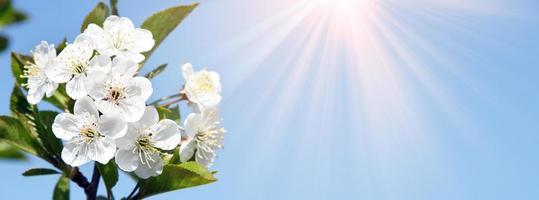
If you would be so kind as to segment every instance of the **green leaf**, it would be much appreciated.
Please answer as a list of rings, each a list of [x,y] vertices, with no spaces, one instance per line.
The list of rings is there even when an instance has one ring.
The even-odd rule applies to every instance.
[[[104,21],[108,17],[109,13],[108,8],[103,2],[99,2],[96,6],[85,18],[81,26],[81,30],[79,31],[83,32],[87,28],[89,24],[95,24],[99,26],[102,26]]]
[[[55,136],[52,130],[52,125],[58,113],[53,111],[42,111],[40,112],[39,113],[39,118],[41,122],[41,126],[43,126],[43,132],[39,133],[42,142],[46,144],[45,146],[55,155],[59,158],[61,156],[61,152],[63,148],[63,145],[61,140]]]
[[[114,15],[118,15],[117,16],[119,15],[118,8],[118,0],[112,0],[110,1],[111,7],[111,11],[112,13],[110,14]]]
[[[12,1],[10,0],[3,0],[1,1],[0,2],[0,28],[11,24],[16,23],[23,21],[27,19],[27,16],[23,13],[15,9],[12,5]]]
[[[14,76],[16,81],[15,80],[16,85],[20,87],[21,86],[26,82],[25,78],[22,77],[24,70],[24,65],[30,62],[33,62],[33,59],[29,56],[19,54],[12,52],[11,57],[12,61],[11,64],[13,76]]]
[[[35,176],[46,175],[55,174],[59,174],[61,173],[53,169],[43,168],[33,168],[26,171],[21,175],[26,176]]]
[[[0,52],[5,50],[6,49],[7,49],[9,42],[7,36],[3,35],[0,35]]]
[[[65,176],[60,176],[60,177],[54,189],[53,196],[53,200],[69,200],[69,195],[70,191],[69,186],[69,178]]]
[[[118,172],[116,164],[111,160],[105,165],[96,162],[97,167],[102,177],[107,190],[107,195],[111,200],[113,196],[112,192],[112,188],[117,184],[118,180]]]
[[[56,53],[59,54],[67,45],[67,38],[65,38],[59,43],[58,44],[57,46],[56,44]]]
[[[16,148],[12,146],[5,142],[1,141],[0,142],[0,159],[17,160],[25,160],[27,159],[25,155]]]
[[[5,142],[26,152],[31,154],[38,155],[38,153],[41,149],[39,144],[37,140],[33,137],[31,135],[18,119],[12,117],[6,116],[0,116],[0,138]]]
[[[145,75],[146,78],[151,79],[152,79],[158,75],[166,69],[167,65],[168,64],[162,64],[150,72]]]
[[[161,119],[170,119],[178,123],[180,123],[181,117],[180,110],[178,105],[175,106],[171,108],[169,108],[162,106],[155,106],[157,111],[158,111],[159,117]]]
[[[40,151],[40,157],[47,159],[54,155],[60,158],[61,151],[63,147],[61,141],[57,138],[53,134],[51,126],[57,114],[56,112],[49,111],[40,113],[34,105],[29,104],[21,90],[15,86],[12,93],[11,98],[10,105],[10,109],[13,115],[17,117],[26,128],[29,132],[31,136],[39,138],[45,151]]]
[[[205,167],[195,162],[188,162],[180,164],[165,165],[162,174],[156,177],[152,177],[141,182],[140,194],[139,197],[144,198],[154,195],[166,192],[202,185],[211,183],[217,181],[212,172],[208,171]]]
[[[170,32],[172,32],[192,11],[194,9],[199,5],[197,4],[193,4],[191,5],[186,5],[173,7],[166,9],[154,14],[145,20],[141,26],[141,28],[146,29],[152,32],[153,37],[155,41],[154,47],[149,51],[142,54],[146,57],[145,62]],[[144,65],[142,62],[140,66]]]

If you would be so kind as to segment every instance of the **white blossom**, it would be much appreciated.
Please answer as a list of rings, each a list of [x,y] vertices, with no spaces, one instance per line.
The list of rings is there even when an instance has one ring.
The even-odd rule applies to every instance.
[[[217,108],[213,107],[204,110],[200,113],[193,113],[189,114],[184,123],[184,133],[180,147],[180,158],[182,162],[188,161],[195,154],[195,161],[208,167],[212,164],[216,156],[216,150],[222,148],[222,142],[225,131],[220,125],[220,120]]]
[[[24,67],[24,74],[21,76],[28,79],[25,85],[28,89],[27,99],[29,103],[36,104],[41,101],[44,95],[51,97],[58,86],[58,84],[47,77],[46,72],[49,68],[53,68],[57,65],[56,58],[56,51],[53,44],[49,45],[47,42],[43,41],[38,45],[36,46],[33,52],[33,57],[34,63],[27,63]]]
[[[183,90],[187,97],[190,102],[193,103],[194,110],[201,110],[207,107],[213,107],[217,105],[221,100],[221,96],[220,94],[221,90],[220,79],[219,74],[213,71],[209,71],[203,70],[194,72],[191,64],[187,63],[182,66],[182,73],[186,83]]]
[[[177,147],[181,139],[181,134],[178,126],[174,121],[167,119],[159,121],[159,116],[154,106],[147,106],[143,117],[138,121],[133,123],[129,123],[127,134],[123,137],[116,140],[119,149],[115,158],[116,162],[121,169],[129,172],[134,171],[137,176],[145,179],[151,176],[156,176],[162,173],[163,166],[163,162],[160,156],[160,150],[171,150]]]
[[[146,104],[145,103],[147,99],[151,96],[153,90],[151,82],[146,77],[133,77],[136,73],[138,67],[136,62],[120,57],[116,57],[111,61],[103,61],[103,63],[108,62],[108,65],[111,65],[111,70],[107,74],[102,73],[97,76],[105,78],[92,83],[92,89],[89,94],[95,100],[98,110],[105,114],[112,113],[120,115],[126,122],[134,122],[140,119],[144,112]]]
[[[58,66],[47,70],[47,75],[56,82],[61,83],[67,82],[66,87],[66,91],[69,96],[74,99],[78,99],[87,95],[91,87],[90,83],[100,77],[97,74],[107,73],[110,69],[110,65],[108,66],[103,64],[104,56],[97,56],[90,60],[93,55],[94,47],[87,38],[83,36],[79,36],[74,43],[67,45],[58,56]]]
[[[105,164],[114,157],[116,150],[116,145],[114,139],[124,136],[127,129],[127,124],[117,116],[108,114],[99,116],[99,113],[92,100],[88,97],[83,97],[75,102],[74,109],[74,114],[66,113],[62,113],[56,116],[55,120],[52,126],[53,131],[56,137],[66,141],[61,154],[63,161],[72,166],[80,166],[92,160]]]
[[[140,53],[151,50],[154,45],[154,40],[151,32],[147,30],[139,28],[134,28],[133,22],[129,18],[116,16],[112,15],[107,18],[104,23],[102,28],[95,24],[90,24],[83,33],[85,35],[91,38],[98,52],[102,55],[111,56],[126,57],[135,60],[137,63],[143,61],[145,57]]]

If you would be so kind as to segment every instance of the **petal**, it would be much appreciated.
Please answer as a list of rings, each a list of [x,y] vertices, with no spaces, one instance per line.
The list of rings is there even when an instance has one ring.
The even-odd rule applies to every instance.
[[[102,99],[105,97],[105,93],[104,93],[106,85],[107,79],[108,77],[101,81],[91,81],[93,80],[87,81],[87,82],[89,93],[89,94],[92,98],[96,100],[96,104],[97,106],[97,101]],[[97,107],[101,110],[101,108]]]
[[[139,166],[139,162],[138,151],[134,151],[130,149],[127,150],[121,149],[117,151],[115,158],[116,164],[117,162],[118,167],[124,171],[131,172],[135,170]]]
[[[134,42],[129,43],[130,45],[125,47],[125,48],[138,53],[139,52],[145,52],[151,50],[154,45],[155,41],[154,40],[151,32],[145,29],[136,28],[133,34],[131,40]]]
[[[109,72],[111,68],[111,64],[112,64],[110,57],[101,55],[100,55],[93,57],[89,64],[87,73],[90,74],[95,71],[99,71],[105,73],[105,74]]]
[[[150,97],[153,92],[152,84],[151,84],[150,80],[144,77],[135,77],[131,80],[133,81],[133,86],[129,87],[128,92],[129,96],[136,98],[141,101],[146,101]]]
[[[145,58],[145,56],[141,54],[134,51],[126,50],[122,51],[117,54],[117,57],[125,59],[134,61],[134,62],[138,63],[142,62]]]
[[[103,25],[105,33],[106,32],[108,32],[122,30],[127,30],[134,29],[134,25],[132,21],[128,18],[124,17],[120,17],[113,15],[109,16],[109,18],[108,16]]]
[[[98,52],[102,53],[103,50],[108,48],[110,47],[110,43],[109,42],[105,40],[104,35],[105,37],[103,29],[95,24],[89,24],[85,31],[83,33],[85,36],[89,38]]]
[[[124,101],[122,104],[118,105],[116,109],[118,109],[126,122],[135,122],[139,120],[142,116],[144,113],[146,105],[143,101]]]
[[[77,142],[69,142],[65,144],[64,143],[64,147],[61,153],[62,160],[66,163],[72,166],[80,166],[90,161],[90,159],[88,156],[88,149],[85,143],[80,144],[79,146]]]
[[[74,115],[69,113],[61,113],[56,116],[53,124],[52,127],[53,132],[55,136],[63,140],[70,140],[74,137],[78,135],[79,135],[79,127],[78,129],[79,122],[78,118]]]
[[[37,87],[31,87],[28,92],[27,97],[27,101],[31,104],[35,104],[39,103],[42,99],[45,93],[44,88],[41,86]]]
[[[128,124],[128,128],[126,133],[124,136],[117,139],[115,141],[118,148],[124,150],[134,150],[132,149],[136,148],[136,142],[139,136],[139,127],[137,124],[131,123],[132,124]]]
[[[55,65],[47,66],[49,67],[45,68],[45,72],[48,78],[58,83],[64,83],[68,81],[72,78],[73,75],[69,67],[60,63],[56,63],[55,61]]]
[[[186,82],[188,81],[190,76],[194,73],[193,70],[193,68],[191,64],[189,63],[185,63],[182,67],[182,73],[183,77]]]
[[[125,135],[127,130],[127,123],[121,119],[118,115],[110,114],[103,114],[99,119],[99,128],[100,132],[114,139],[120,138],[121,137]]]
[[[45,91],[47,97],[51,97],[56,90],[58,86],[58,83],[51,82],[47,82],[44,87]]]
[[[165,120],[160,121],[157,126],[157,130],[154,134],[152,138],[153,143],[154,141],[154,146],[163,150],[171,150],[178,146],[181,140],[181,133],[177,124],[173,121],[168,119],[163,119]]]
[[[143,127],[150,127],[158,123],[159,121],[159,116],[157,111],[155,107],[153,106],[146,106],[143,116],[135,123],[137,123]]]
[[[88,113],[95,118],[97,118],[99,115],[98,111],[93,101],[93,100],[86,96],[84,96],[75,102],[74,109],[74,114],[77,115],[83,115],[86,113]]]
[[[203,121],[202,116],[201,114],[192,113],[190,114],[189,114],[184,123],[185,132],[186,134],[189,138],[193,138],[195,136],[197,128],[203,125]]]
[[[116,152],[116,146],[113,140],[109,137],[105,136],[93,142],[92,145],[93,148],[90,149],[88,155],[91,159],[103,164],[107,164],[114,156]]]
[[[56,56],[56,51],[53,44],[49,45],[46,41],[41,41],[41,43],[34,48],[33,55],[34,61],[37,65],[42,66],[46,66],[49,61],[53,60]]]
[[[77,76],[76,76],[66,84],[66,91],[69,96],[74,99],[78,99],[83,97],[87,95],[85,77],[84,75],[79,75]]]
[[[131,59],[124,57],[115,57],[112,62],[112,74],[114,75],[118,75],[133,76],[137,71],[138,67],[137,62]]]
[[[152,176],[156,176],[162,173],[163,166],[163,162],[161,158],[158,153],[155,153],[150,156],[154,161],[149,161],[149,165],[148,167],[148,163],[143,164],[141,163],[135,171],[135,174],[141,178],[144,179],[150,178],[148,177]]]
[[[185,162],[189,161],[192,157],[195,151],[195,141],[191,139],[190,139],[184,142],[183,141],[179,149],[180,156],[180,160],[183,162]]]
[[[213,160],[214,162],[216,156],[215,153],[203,151],[199,149],[200,150],[196,152],[195,159],[196,162],[207,167],[209,167],[213,164]]]

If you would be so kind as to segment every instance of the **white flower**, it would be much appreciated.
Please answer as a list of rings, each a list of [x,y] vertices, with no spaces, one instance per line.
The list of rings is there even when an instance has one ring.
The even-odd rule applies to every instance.
[[[83,97],[76,101],[74,107],[74,114],[66,113],[62,113],[56,116],[55,120],[52,127],[55,136],[63,140],[67,141],[64,145],[61,155],[62,159],[68,164],[75,166],[80,166],[92,160],[105,164],[114,157],[116,150],[116,146],[114,139],[121,137],[126,134],[127,124],[122,120],[116,116],[107,114],[99,116],[99,113],[92,100],[88,97]]]
[[[151,32],[147,30],[138,28],[134,28],[133,22],[129,18],[116,16],[112,15],[107,18],[104,23],[102,28],[95,24],[90,24],[84,32],[82,33],[92,39],[97,51],[101,54],[112,57],[112,56],[127,57],[135,60],[137,63],[143,61],[145,57],[140,53],[151,50],[154,45],[153,37]]]
[[[66,87],[66,91],[69,96],[74,99],[78,99],[87,95],[90,88],[89,81],[99,77],[95,75],[97,73],[102,74],[110,70],[110,66],[104,66],[100,61],[104,58],[98,56],[91,60],[94,49],[88,39],[83,36],[79,36],[74,43],[67,45],[58,56],[59,65],[47,71],[47,75],[56,82],[63,83],[67,82]]]
[[[41,101],[44,95],[48,97],[52,96],[54,92],[57,88],[58,84],[49,79],[46,73],[47,70],[56,66],[56,51],[53,44],[49,45],[47,42],[43,41],[38,45],[36,46],[33,52],[33,57],[34,63],[28,63],[24,67],[24,73],[23,77],[28,78],[26,85],[29,89],[28,91],[27,98],[28,102],[32,104],[36,104]]]
[[[126,135],[123,137],[116,140],[119,149],[115,158],[116,162],[121,169],[128,172],[135,171],[135,174],[140,177],[145,179],[151,176],[156,176],[162,173],[163,166],[163,162],[160,156],[159,150],[171,150],[178,146],[181,139],[181,134],[178,126],[174,121],[167,119],[159,121],[159,117],[156,109],[152,106],[147,106],[143,117],[138,121],[134,123],[129,123],[129,127]]]
[[[195,161],[208,167],[213,163],[216,156],[216,150],[222,148],[222,141],[224,136],[225,130],[220,127],[220,119],[216,108],[209,108],[202,111],[202,113],[191,113],[186,119],[184,123],[184,131],[185,135],[182,138],[180,149],[180,158],[182,162],[188,161],[195,153]]]
[[[102,61],[103,65],[112,65],[110,72],[106,74],[102,73],[95,76],[100,77],[104,77],[104,79],[100,79],[93,82],[89,95],[95,100],[97,108],[104,114],[115,113],[121,116],[123,120],[130,122],[134,122],[140,119],[144,112],[146,100],[151,96],[153,89],[150,81],[144,77],[133,77],[137,70],[137,63],[131,60],[120,57],[115,57],[111,64],[110,58],[105,59]]]
[[[186,83],[183,91],[186,95],[189,101],[194,103],[198,107],[194,110],[201,110],[207,107],[213,107],[217,105],[221,100],[220,92],[221,92],[220,78],[218,73],[211,71],[202,70],[194,73],[191,63],[187,63],[182,66],[182,73]]]

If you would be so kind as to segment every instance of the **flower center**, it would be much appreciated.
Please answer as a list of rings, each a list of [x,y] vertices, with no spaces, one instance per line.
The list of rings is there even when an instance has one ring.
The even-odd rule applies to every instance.
[[[74,64],[73,69],[76,74],[81,74],[85,72],[85,67],[86,69],[85,65],[78,63],[80,64]]]
[[[80,134],[82,138],[83,141],[88,144],[92,143],[96,139],[102,135],[97,131],[91,128],[83,128],[80,132]]]
[[[217,133],[222,130],[216,130],[208,128],[207,129],[199,128],[196,130],[195,141],[199,144],[203,144],[208,147],[212,149],[221,148],[222,146],[219,141],[219,137]]]
[[[112,102],[116,104],[117,105],[119,105],[120,101],[126,98],[127,98],[127,93],[125,88],[124,87],[114,86],[109,86],[107,89],[106,94],[104,100]]]
[[[28,62],[27,65],[24,66],[24,71],[22,77],[26,77],[27,78],[37,76],[41,73],[41,70],[36,64]]]
[[[211,92],[214,90],[214,86],[209,76],[207,75],[202,75],[198,77],[197,77],[196,81],[196,85],[197,85],[199,90],[203,92]]]
[[[135,148],[134,151],[138,151],[139,158],[141,163],[147,165],[150,169],[151,167],[150,162],[155,162],[155,161],[151,156],[158,152],[158,151],[152,144],[150,140],[151,135],[152,137],[152,132],[148,134],[143,134],[137,139],[136,144],[138,148]]]

